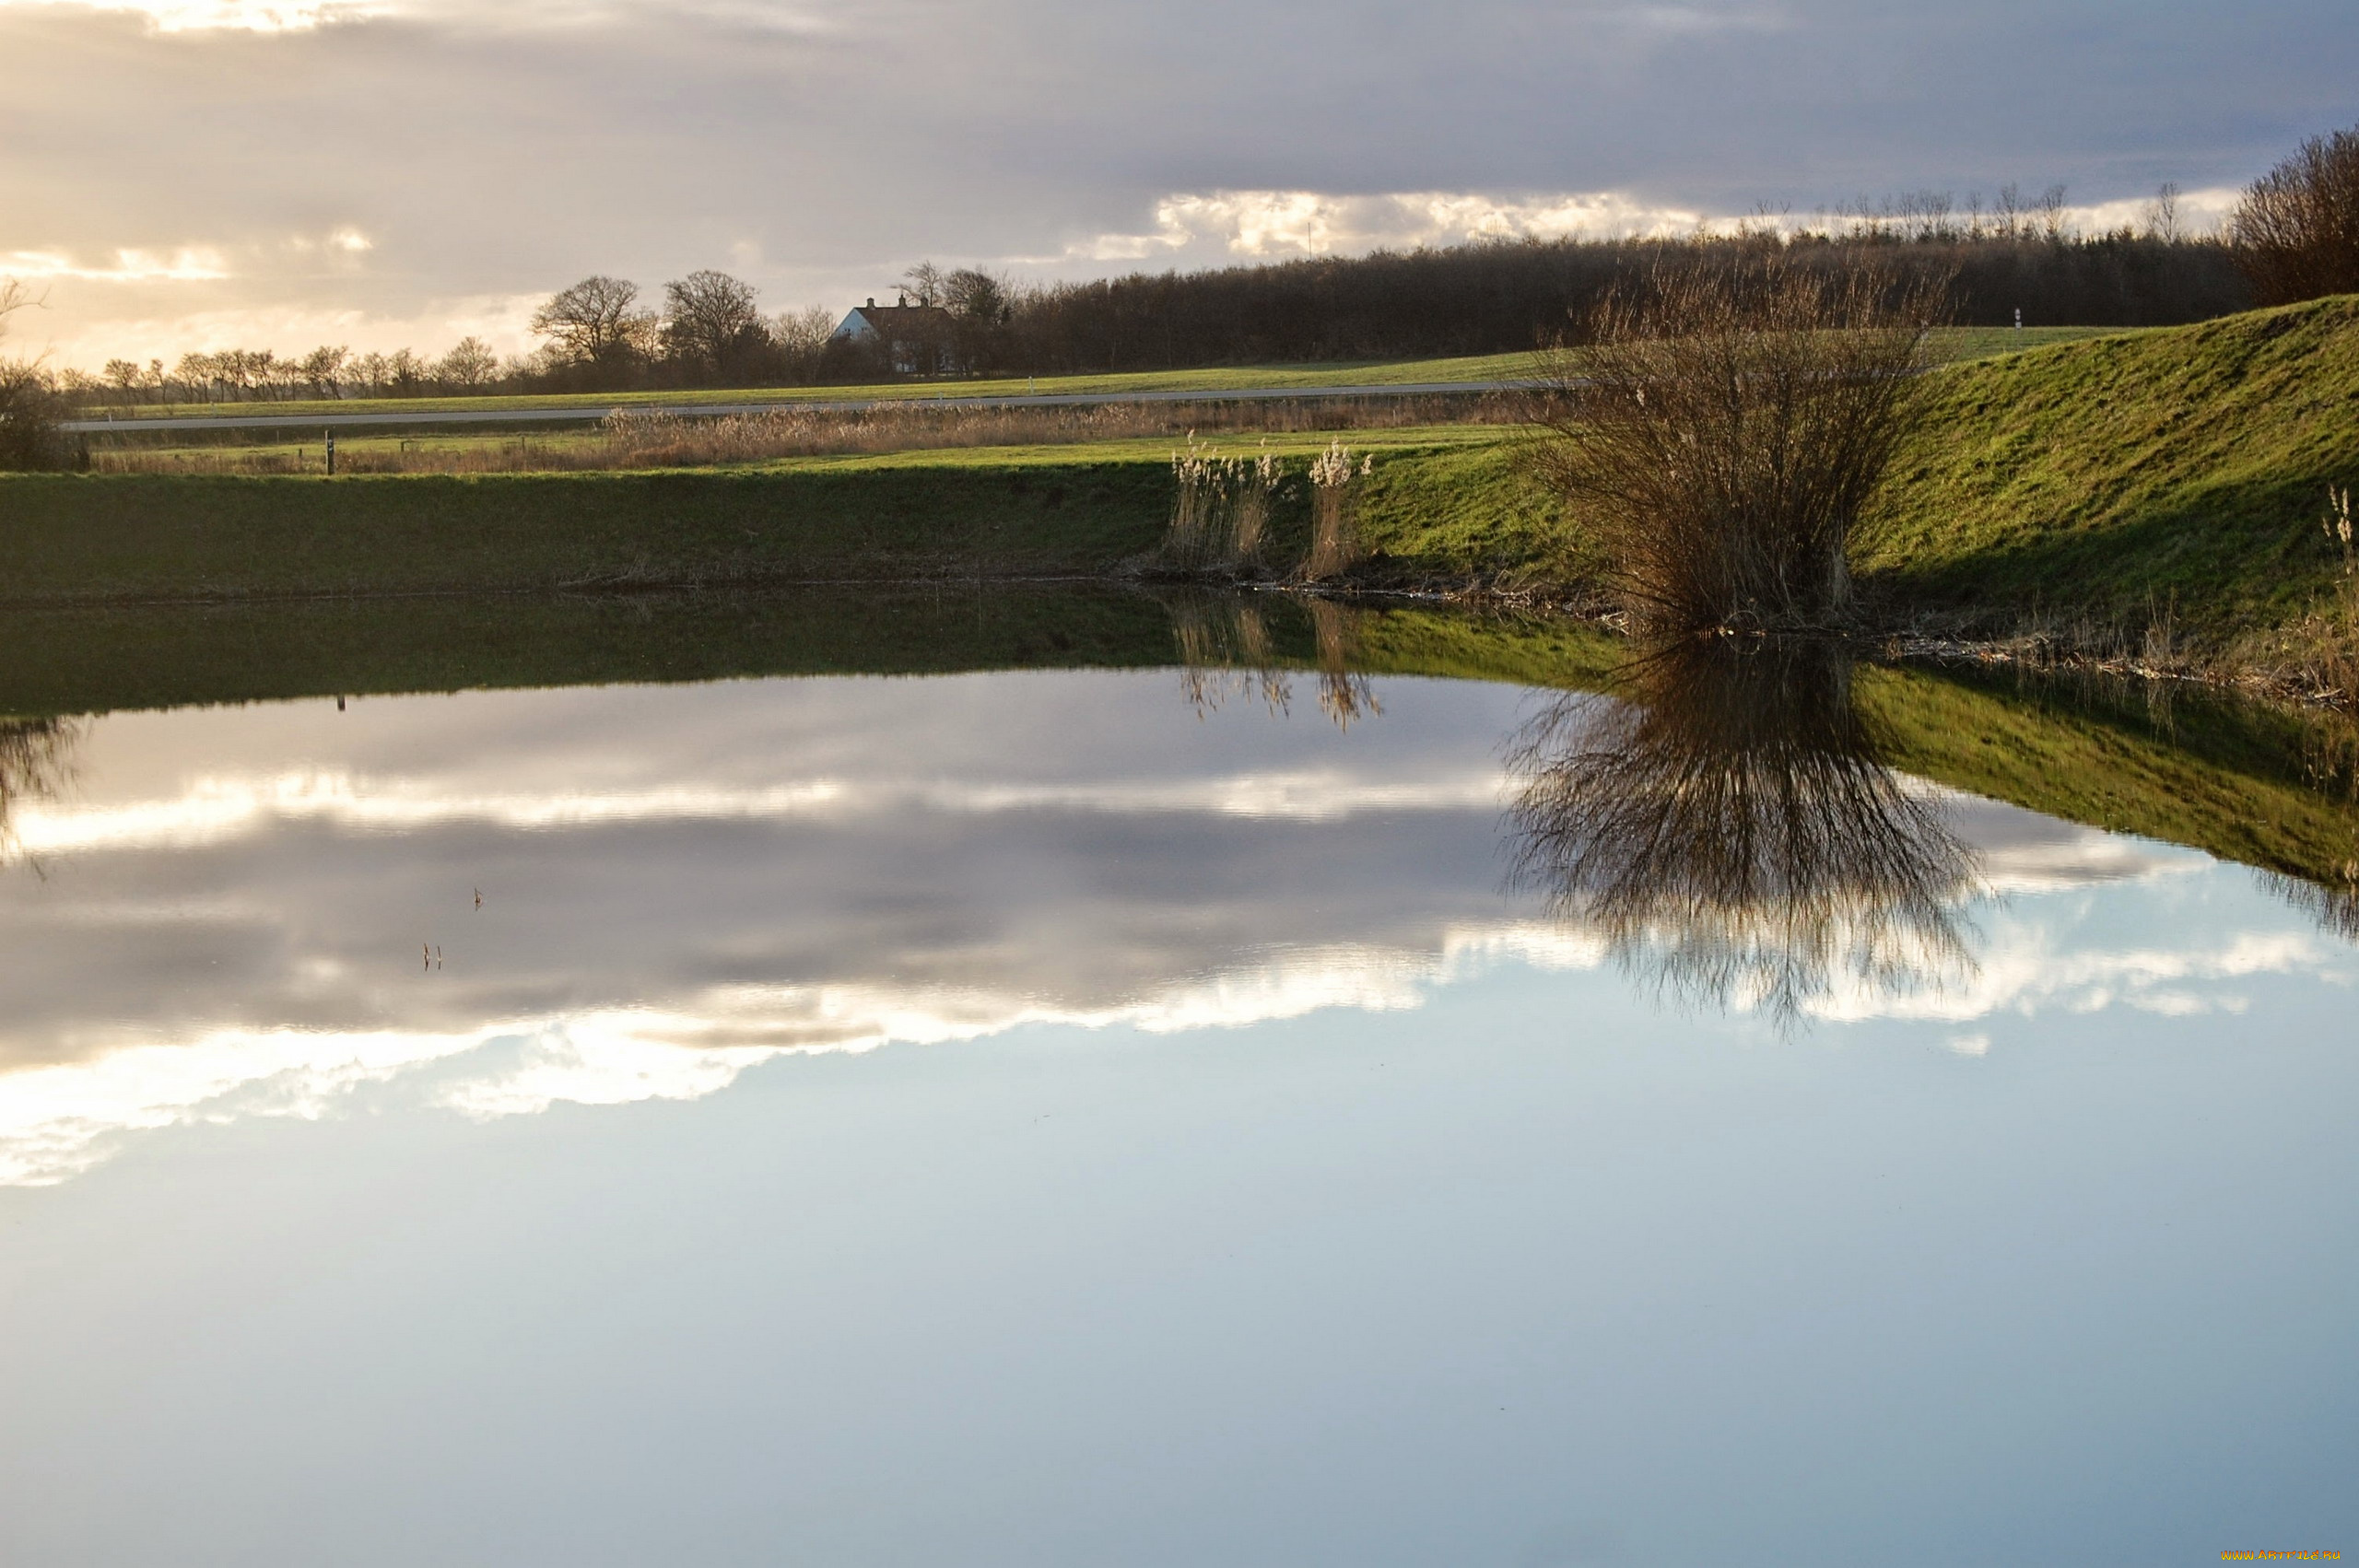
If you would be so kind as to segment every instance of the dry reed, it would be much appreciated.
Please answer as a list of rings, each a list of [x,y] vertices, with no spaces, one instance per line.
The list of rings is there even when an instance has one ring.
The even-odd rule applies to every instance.
[[[1312,495],[1312,535],[1310,547],[1299,571],[1305,579],[1316,580],[1338,575],[1358,562],[1365,554],[1358,529],[1359,489],[1355,481],[1373,474],[1373,456],[1365,457],[1355,466],[1351,451],[1338,439],[1311,464],[1309,474]]]

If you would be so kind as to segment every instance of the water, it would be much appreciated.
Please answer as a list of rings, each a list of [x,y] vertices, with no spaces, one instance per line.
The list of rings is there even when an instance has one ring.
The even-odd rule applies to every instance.
[[[18,735],[0,906],[0,1559],[12,1563],[2163,1563],[2248,1548],[2353,1550],[2359,1391],[2354,951],[2335,894],[2152,837],[2125,837],[1873,766],[1959,729],[1940,704],[1997,699],[1929,685],[1906,705],[1823,665],[1659,673],[1643,704],[1308,658],[1290,673],[1096,669],[471,692],[112,713]],[[2176,756],[2113,728],[2108,778],[2146,778]],[[2268,795],[2269,845],[2306,843],[2299,797]],[[2171,798],[2260,786],[2194,762]],[[1859,721],[1873,706],[1936,715],[1922,735]],[[2047,719],[2050,765],[2088,736]],[[1385,668],[1379,626],[1349,663]]]

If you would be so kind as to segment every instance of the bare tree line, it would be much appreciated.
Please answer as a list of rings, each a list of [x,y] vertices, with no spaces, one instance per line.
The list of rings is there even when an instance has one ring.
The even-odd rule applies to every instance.
[[[2093,235],[2075,231],[2060,184],[2031,195],[2007,185],[1993,199],[1926,190],[1840,208],[1798,225],[1767,211],[1731,232],[1674,239],[1520,240],[1076,282],[1021,283],[984,270],[919,263],[896,285],[911,332],[928,334],[916,355],[834,335],[838,315],[823,307],[765,314],[752,284],[711,269],[664,283],[658,305],[629,280],[596,274],[553,294],[533,314],[534,352],[504,358],[472,335],[438,357],[321,346],[302,355],[238,349],[107,364],[100,373],[29,371],[48,392],[85,404],[236,402],[841,383],[896,379],[898,360],[968,375],[1033,375],[1520,352],[1578,335],[1602,301],[1657,277],[1667,264],[1734,263],[1766,254],[1832,280],[1868,270],[1903,282],[1947,279],[1947,317],[1959,324],[2167,325],[2359,286],[2359,129],[2316,139],[2251,187],[2224,236],[2187,233],[2173,186],[2162,186],[2140,223]]]

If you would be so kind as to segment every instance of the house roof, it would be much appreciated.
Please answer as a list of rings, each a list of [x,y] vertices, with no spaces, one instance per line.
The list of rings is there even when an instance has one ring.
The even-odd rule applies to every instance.
[[[942,307],[920,305],[877,306],[855,307],[843,324],[848,330],[854,316],[863,320],[871,331],[889,340],[937,337],[947,333],[955,324],[950,313]]]

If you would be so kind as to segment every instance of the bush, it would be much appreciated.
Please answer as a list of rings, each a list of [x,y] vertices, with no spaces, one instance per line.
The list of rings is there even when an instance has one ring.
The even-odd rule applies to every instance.
[[[48,376],[33,364],[0,361],[0,471],[37,471],[74,466],[77,449],[58,427],[63,407]]]
[[[2231,232],[2237,258],[2262,304],[2287,304],[2334,294],[2359,292],[2359,127],[2312,139],[2248,188],[2232,220]]]
[[[1535,416],[1553,434],[1536,449],[1539,467],[1566,497],[1571,521],[1594,539],[1607,559],[1609,577],[1637,631],[1668,636],[1706,629],[1824,626],[1845,616],[1852,601],[1847,557],[1852,529],[1921,404],[1918,383],[1930,331],[1941,318],[1949,280],[1865,266],[1830,274],[1801,263],[1788,252],[1766,249],[1747,255],[1710,250],[1660,269],[1643,288],[1612,290],[1589,318],[1586,345],[1552,356],[1554,385]]]

